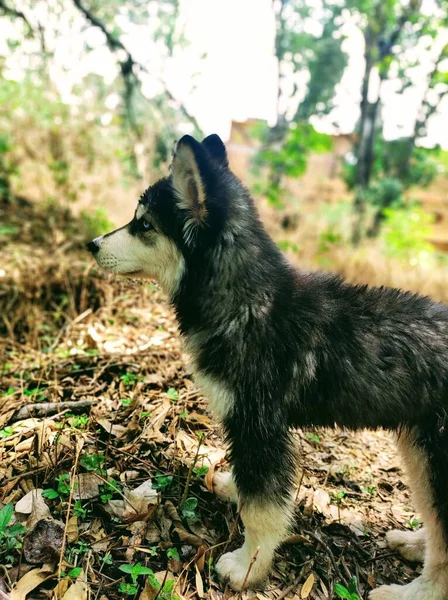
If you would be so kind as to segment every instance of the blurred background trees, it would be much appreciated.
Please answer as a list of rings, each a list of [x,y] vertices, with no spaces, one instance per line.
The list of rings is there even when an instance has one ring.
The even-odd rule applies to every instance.
[[[191,57],[190,92],[195,92],[195,70],[201,71],[204,56],[191,48],[190,36],[186,35],[185,5],[181,0],[131,0],[106,2],[102,0],[0,0],[0,26],[5,38],[0,53],[0,192],[7,203],[17,194],[30,198],[42,197],[51,202],[71,201],[83,208],[107,186],[140,186],[157,177],[169,161],[173,142],[184,132],[201,136],[200,114],[191,108],[190,93],[178,89],[172,67],[181,55]],[[409,189],[430,184],[447,163],[441,148],[426,148],[430,123],[440,112],[448,92],[448,25],[446,0],[423,4],[421,0],[323,0],[317,3],[306,0],[272,0],[271,7],[275,27],[271,52],[276,62],[275,117],[269,125],[260,122],[250,130],[258,145],[254,161],[255,191],[279,208],[289,207],[296,197],[288,191],[288,181],[306,173],[310,154],[331,151],[334,135],[341,131],[338,117],[343,109],[341,91],[353,52],[348,44],[356,31],[363,39],[363,65],[359,75],[358,118],[342,171],[352,209],[350,240],[356,245],[366,237],[377,237],[391,210],[409,210]],[[383,124],[391,110],[384,100],[392,89],[404,99],[418,97],[415,120],[408,132],[390,139]]]

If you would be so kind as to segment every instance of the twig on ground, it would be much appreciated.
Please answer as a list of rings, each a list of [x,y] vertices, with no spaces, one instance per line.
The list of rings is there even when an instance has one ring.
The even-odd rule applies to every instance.
[[[314,561],[311,559],[304,564],[298,576],[295,578],[294,582],[284,589],[276,598],[276,600],[282,600],[298,585],[306,572],[310,564],[310,563],[314,564]]]
[[[243,591],[245,587],[249,577],[251,571],[257,559],[260,549],[260,547],[258,546],[253,556],[252,557],[245,575],[242,585],[242,586]],[[242,598],[241,593],[240,591],[239,597]]]
[[[184,490],[180,503],[180,507],[184,504],[187,498],[191,479],[193,471],[198,459],[201,446],[204,440],[204,436],[203,435],[199,437],[198,444],[195,456],[193,461],[190,467],[188,472]]]
[[[347,585],[347,581],[343,576],[337,564],[333,553],[331,549],[318,535],[311,531],[306,530],[305,533],[310,536],[314,539],[324,548],[327,553],[329,557],[335,572],[345,585]]]
[[[13,416],[10,422],[12,423],[29,418],[35,417],[39,418],[52,415],[64,410],[70,410],[74,412],[78,412],[94,405],[98,401],[94,400],[79,400],[75,401],[52,402],[28,404],[17,411]]]

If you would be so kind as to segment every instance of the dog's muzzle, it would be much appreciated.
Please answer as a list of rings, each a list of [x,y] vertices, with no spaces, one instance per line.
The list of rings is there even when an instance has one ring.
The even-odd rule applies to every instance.
[[[100,236],[91,241],[87,244],[87,248],[94,256],[100,249],[100,243],[102,239],[102,236]]]

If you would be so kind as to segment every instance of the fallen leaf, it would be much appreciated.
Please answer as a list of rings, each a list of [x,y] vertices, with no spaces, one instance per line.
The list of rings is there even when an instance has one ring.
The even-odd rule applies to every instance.
[[[29,492],[15,504],[15,511],[22,514],[31,514],[33,510],[34,505],[37,503],[41,505],[41,510],[46,511],[49,516],[50,512],[42,496],[43,489],[37,488],[39,489],[34,489]]]
[[[314,573],[311,573],[303,585],[301,590],[300,597],[303,600],[307,598],[311,592],[315,582],[315,578],[313,574]]]
[[[67,590],[63,596],[61,600],[87,600],[88,592],[88,588],[84,573],[82,573],[78,578]]]
[[[26,561],[32,564],[41,564],[47,562],[51,562],[58,556],[62,545],[64,530],[64,524],[56,520],[52,517],[49,509],[42,495],[42,490],[33,490],[32,499],[32,510],[27,522],[28,531],[24,539],[23,546],[23,550]]]
[[[199,598],[203,598],[204,596],[204,588],[202,578],[197,564],[195,562],[195,579],[197,594]]]
[[[23,576],[12,590],[10,596],[10,600],[24,600],[28,594],[41,584],[44,580],[48,578],[51,573],[46,567],[31,570]]]
[[[147,480],[135,489],[125,491],[125,498],[126,500],[122,516],[123,520],[128,521],[138,521],[143,520],[153,513],[157,506],[158,502],[158,493],[152,486],[151,480]]]
[[[78,539],[79,535],[78,522],[78,518],[75,516],[73,516],[69,518],[67,525],[67,529],[66,533],[67,537],[67,541],[70,543],[76,542]]]
[[[81,473],[77,475],[74,488],[73,497],[76,501],[77,499],[86,500],[95,498],[100,495],[100,491],[99,486],[104,484],[104,481],[94,473],[89,472],[87,473]]]
[[[96,421],[106,432],[114,436],[119,438],[123,436],[127,431],[127,427],[117,424],[113,423],[105,418],[97,418]]]

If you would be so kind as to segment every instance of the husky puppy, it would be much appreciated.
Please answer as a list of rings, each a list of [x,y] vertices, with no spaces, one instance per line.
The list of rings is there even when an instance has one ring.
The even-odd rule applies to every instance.
[[[370,600],[448,600],[448,308],[429,299],[395,289],[348,285],[336,275],[302,272],[290,266],[263,227],[249,193],[229,169],[225,148],[219,137],[212,134],[201,143],[186,135],[178,142],[170,175],[148,188],[139,201],[132,222],[87,244],[99,265],[112,273],[156,279],[171,299],[187,349],[192,356],[195,379],[209,398],[212,412],[223,426],[229,446],[232,473],[215,473],[216,492],[237,502],[245,529],[244,546],[221,557],[216,566],[219,575],[237,590],[262,584],[269,572],[275,549],[281,543],[292,517],[296,457],[290,431],[293,427],[385,428],[394,431],[413,486],[415,502],[426,526],[420,532],[389,532],[389,544],[411,560],[425,560],[422,574],[409,585],[383,585],[370,593]]]

